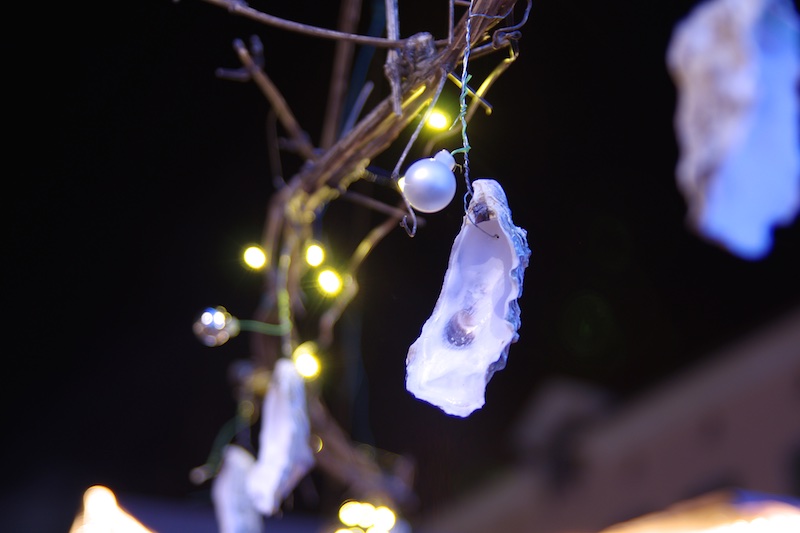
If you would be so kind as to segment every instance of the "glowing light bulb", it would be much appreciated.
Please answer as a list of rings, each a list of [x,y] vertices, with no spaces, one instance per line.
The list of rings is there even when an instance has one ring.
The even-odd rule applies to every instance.
[[[198,319],[193,325],[193,330],[198,339],[206,345],[212,347],[219,346],[226,343],[229,339],[238,335],[240,331],[240,327],[239,320],[233,316],[223,307],[220,306],[215,308],[206,308]]]
[[[255,245],[253,245],[246,248],[243,253],[243,258],[245,265],[254,270],[260,270],[266,265],[267,259],[266,254],[262,248]]]
[[[361,503],[354,500],[350,500],[343,503],[340,507],[338,515],[341,522],[347,526],[355,526],[359,523]]]
[[[321,367],[318,358],[316,354],[317,350],[317,345],[312,341],[308,341],[299,345],[293,352],[292,357],[296,368],[299,374],[304,378],[308,380],[314,379],[319,375]]]
[[[448,116],[440,110],[436,109],[429,116],[426,125],[430,128],[436,130],[444,130],[448,128],[450,124],[450,120]]]
[[[340,293],[343,286],[343,282],[341,276],[331,269],[326,269],[319,273],[318,278],[318,283],[321,290],[328,295],[334,296]]]
[[[371,504],[366,502],[362,502],[359,508],[359,520],[357,525],[363,528],[369,528],[374,525],[375,511],[375,506]]]
[[[325,258],[325,252],[321,245],[313,243],[308,245],[306,249],[305,256],[306,261],[310,266],[315,267],[321,265]]]
[[[385,506],[380,506],[375,509],[373,520],[373,527],[380,530],[390,531],[396,523],[396,515],[391,509]]]

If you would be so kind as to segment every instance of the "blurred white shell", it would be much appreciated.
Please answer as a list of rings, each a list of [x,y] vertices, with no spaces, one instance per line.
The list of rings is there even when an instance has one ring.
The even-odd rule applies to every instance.
[[[282,501],[293,491],[297,484],[308,472],[314,464],[314,456],[310,446],[310,427],[307,412],[304,381],[297,371],[292,361],[286,358],[279,358],[275,365],[268,390],[264,400],[257,461],[250,470],[247,479],[247,491],[255,507],[262,513],[269,516],[277,512]]]
[[[263,529],[263,519],[252,503],[246,489],[246,482],[248,475],[255,463],[255,458],[245,449],[236,445],[229,445],[224,448],[221,469],[214,479],[211,492],[215,515],[220,533],[261,533]]]
[[[773,226],[790,223],[800,207],[800,102],[797,85],[800,74],[800,21],[789,0],[709,0],[702,3],[676,26],[669,47],[667,61],[678,92],[675,126],[680,152],[676,180],[688,203],[690,223],[703,236],[745,259],[759,259],[771,249]]]
[[[424,324],[419,338],[411,345],[407,357],[406,388],[417,398],[435,405],[448,414],[465,417],[484,405],[486,385],[495,372],[505,367],[510,344],[517,341],[520,322],[520,310],[517,301],[522,292],[523,276],[531,254],[524,229],[514,226],[504,190],[495,180],[481,179],[473,182],[473,195],[459,233],[454,241],[441,293],[431,316]]]

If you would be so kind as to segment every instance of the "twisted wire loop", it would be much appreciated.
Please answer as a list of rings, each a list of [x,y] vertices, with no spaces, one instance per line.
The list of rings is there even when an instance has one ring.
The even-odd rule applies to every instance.
[[[463,209],[468,220],[477,228],[488,236],[499,239],[499,234],[491,234],[479,226],[469,211],[469,203],[474,194],[469,174],[469,153],[471,149],[467,133],[467,116],[468,108],[466,99],[469,92],[468,83],[471,77],[468,72],[468,65],[472,51],[471,46],[471,24],[473,17],[477,17],[497,19],[505,19],[513,14],[513,5],[509,12],[504,15],[495,16],[472,12],[474,0],[470,0],[468,8],[468,14],[465,27],[465,37],[466,43],[462,63],[461,90],[459,98],[460,108],[459,115],[456,120],[461,122],[462,146],[451,154],[464,153],[463,171],[466,187],[466,191],[463,198]],[[493,34],[491,46],[495,50],[512,44],[512,56],[516,57],[517,52],[515,42],[522,36],[519,30],[527,20],[532,4],[532,0],[528,0],[525,12],[520,23],[496,30]]]

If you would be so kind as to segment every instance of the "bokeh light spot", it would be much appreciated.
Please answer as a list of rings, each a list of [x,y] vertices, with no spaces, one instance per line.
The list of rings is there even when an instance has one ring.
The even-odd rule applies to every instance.
[[[267,259],[266,254],[261,247],[253,245],[246,248],[243,253],[243,260],[248,267],[255,270],[260,270],[266,265]]]
[[[450,123],[449,117],[441,111],[436,108],[430,115],[426,123],[427,126],[432,129],[441,131],[446,129],[449,127]]]
[[[306,261],[310,266],[315,267],[321,265],[325,258],[325,252],[321,245],[316,243],[312,243],[306,248],[305,257]]]
[[[328,295],[335,296],[341,292],[343,285],[342,278],[334,271],[330,269],[321,271],[318,277],[318,283],[321,290]]]
[[[317,354],[317,345],[312,341],[308,341],[299,345],[293,352],[292,357],[296,368],[299,374],[304,378],[308,380],[314,379],[319,375],[321,367]]]
[[[357,525],[360,519],[360,512],[361,502],[350,500],[343,503],[339,510],[339,519],[344,525],[351,526]]]

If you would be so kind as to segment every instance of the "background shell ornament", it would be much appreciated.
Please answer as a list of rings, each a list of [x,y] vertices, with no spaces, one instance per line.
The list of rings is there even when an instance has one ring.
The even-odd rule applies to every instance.
[[[459,233],[454,241],[441,292],[431,316],[424,324],[419,338],[410,346],[406,361],[406,389],[417,398],[430,403],[451,415],[465,417],[485,404],[485,389],[494,372],[505,367],[510,344],[517,341],[520,324],[520,310],[517,299],[521,296],[524,272],[528,265],[531,252],[527,244],[526,231],[514,225],[505,193],[497,181],[490,179],[480,179],[473,182],[473,195]]]

